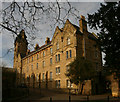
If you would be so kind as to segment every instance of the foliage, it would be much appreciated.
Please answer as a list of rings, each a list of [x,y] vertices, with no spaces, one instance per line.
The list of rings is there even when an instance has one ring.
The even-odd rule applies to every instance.
[[[94,77],[95,71],[96,70],[92,67],[92,63],[84,58],[82,57],[83,58],[79,57],[80,58],[76,57],[78,58],[76,59],[71,63],[69,64],[70,68],[69,67],[68,73],[65,74],[70,78],[71,82],[75,83],[77,85],[80,83],[78,82],[83,82],[84,80],[88,80]]]
[[[113,72],[118,72],[119,74],[120,70],[120,67],[119,69],[120,65],[120,2],[104,2],[106,3],[101,3],[101,6],[99,10],[93,14],[88,14],[88,22],[92,29],[93,28],[98,29],[98,28],[100,29],[100,33],[97,35],[99,35],[99,39],[101,42],[101,47],[102,51],[106,54],[105,57],[105,65],[109,71],[111,70]]]

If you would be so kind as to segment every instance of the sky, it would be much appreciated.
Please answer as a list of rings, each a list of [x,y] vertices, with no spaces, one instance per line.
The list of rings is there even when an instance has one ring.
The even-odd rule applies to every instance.
[[[13,48],[14,48],[14,44],[13,35],[11,34],[12,33],[6,30],[3,30],[2,33],[2,37],[0,32],[0,42],[1,40],[0,47],[0,53],[2,54],[0,54],[2,58],[0,58],[0,60],[2,59],[3,64],[8,67],[12,67],[11,68],[13,67],[13,62],[14,52],[12,51],[7,54],[6,54],[8,50],[8,49]],[[85,1],[87,2],[70,2],[74,8],[74,5],[77,9],[78,11],[79,9],[79,15],[84,15],[87,20],[87,14],[90,13],[91,13],[91,14],[95,12],[99,9],[100,5],[100,2],[89,2]],[[47,36],[50,37],[51,40],[55,30],[55,26],[52,30],[52,31],[47,30],[46,28],[47,26],[49,30],[49,24],[50,26],[51,22],[47,22],[49,23],[42,25],[44,24],[38,23],[38,29],[42,29],[41,31],[37,33],[37,38],[34,42],[34,46],[37,42],[38,43],[40,47],[41,46],[45,43],[45,40]],[[77,21],[73,18],[75,17],[69,17],[70,22],[74,24],[79,26],[79,20]],[[95,31],[91,29],[88,26],[88,31],[97,33],[98,32],[100,31]]]

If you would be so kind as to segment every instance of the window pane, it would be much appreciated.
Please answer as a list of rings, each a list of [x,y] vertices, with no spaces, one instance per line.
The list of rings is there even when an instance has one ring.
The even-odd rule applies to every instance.
[[[43,78],[42,78],[44,82],[45,77],[44,76],[44,72],[43,74]]]
[[[37,70],[38,68],[38,62],[37,64]]]
[[[68,51],[66,51],[66,59],[68,59]]]
[[[69,51],[70,55],[70,59],[72,56],[71,50],[69,50]]]
[[[56,63],[57,61],[57,54],[56,56]]]
[[[50,64],[52,64],[52,58],[50,58]]]
[[[45,51],[43,51],[43,56],[45,56]]]
[[[50,48],[50,52],[52,55],[52,48]]]
[[[60,61],[60,54],[58,54],[58,61]]]
[[[52,72],[50,72],[50,80],[52,80]]]
[[[57,69],[59,68],[56,68],[56,75],[58,73]]]

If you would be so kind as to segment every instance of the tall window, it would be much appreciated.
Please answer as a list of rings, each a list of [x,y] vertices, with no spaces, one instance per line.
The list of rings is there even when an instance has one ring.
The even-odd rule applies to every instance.
[[[71,44],[70,43],[70,38],[68,36],[67,41],[67,45]]]
[[[45,78],[45,73],[43,73],[42,79],[44,82]]]
[[[60,67],[58,67],[58,74],[60,74]]]
[[[45,61],[43,61],[43,67],[45,67]]]
[[[56,45],[56,49],[59,49],[59,43],[57,41]]]
[[[68,51],[66,51],[66,59],[68,59]]]
[[[60,88],[60,80],[56,80],[56,88]]]
[[[57,63],[57,54],[55,57]]]
[[[59,54],[55,56],[56,62],[60,61],[60,54]]]
[[[50,48],[50,54],[52,54],[52,48]]]
[[[71,59],[72,55],[72,52],[73,51],[69,50],[69,54],[71,55],[69,55]]]
[[[37,61],[39,57],[39,56],[37,53]]]
[[[67,88],[72,87],[72,82],[71,84],[70,80],[66,80],[66,84]]]
[[[50,64],[52,64],[52,58],[50,58]]]
[[[60,61],[60,54],[58,54],[58,61]]]
[[[52,72],[50,72],[50,80],[52,80]]]
[[[66,51],[66,59],[73,57],[72,56],[72,51],[70,50],[68,51]]]
[[[43,51],[43,58],[45,55],[45,51]]]
[[[38,69],[38,62],[36,65],[36,69]]]

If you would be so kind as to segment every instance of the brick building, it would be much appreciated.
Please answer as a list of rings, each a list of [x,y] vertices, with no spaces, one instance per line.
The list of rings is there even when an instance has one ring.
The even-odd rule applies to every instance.
[[[73,24],[68,20],[66,20],[66,22],[63,28],[61,28],[61,29],[57,26],[51,41],[50,42],[50,38],[47,37],[44,45],[40,47],[37,43],[34,51],[30,52],[27,47],[28,45],[26,38],[26,36],[24,30],[22,30],[15,40],[14,59],[14,68],[16,68],[21,75],[20,76],[20,81],[26,83],[28,86],[46,88],[50,89],[57,88],[67,88],[71,87],[73,88],[77,88],[77,86],[73,84],[71,84],[69,80],[66,76],[65,74],[69,68],[69,64],[77,57],[75,56],[84,57],[92,62],[94,68],[96,68],[96,71],[100,71],[102,63],[102,59],[101,54],[100,47],[98,43],[97,36],[93,33],[88,32],[87,27],[87,23],[84,16],[81,16],[81,18],[79,22],[79,27]],[[86,84],[86,88],[90,86]]]

